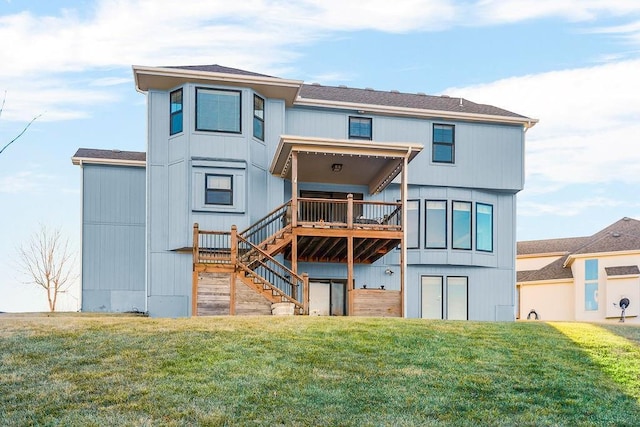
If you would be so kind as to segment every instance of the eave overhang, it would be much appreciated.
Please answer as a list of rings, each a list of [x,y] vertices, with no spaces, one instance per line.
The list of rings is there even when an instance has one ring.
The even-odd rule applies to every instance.
[[[575,260],[579,259],[588,258],[599,258],[617,256],[632,255],[636,255],[640,254],[640,250],[625,250],[623,251],[615,251],[594,253],[574,254],[568,256],[563,265],[564,268],[571,266]]]
[[[72,157],[72,161],[73,165],[82,166],[85,164],[93,164],[106,165],[121,166],[146,167],[146,161],[134,160],[114,159],[102,158],[80,157]]]
[[[190,70],[175,68],[139,66],[133,65],[133,69],[136,89],[141,92],[146,92],[150,90],[161,90],[165,91],[188,83],[248,87],[268,98],[284,99],[287,106],[292,106],[298,95],[303,81],[260,76]]]
[[[357,185],[367,185],[370,193],[375,194],[383,190],[401,171],[406,156],[408,163],[423,150],[423,146],[419,144],[395,143],[382,143],[354,140],[342,140],[282,135],[271,165],[270,172],[274,175],[287,179],[291,179],[291,165],[292,153],[297,153],[298,163],[298,182],[312,182]],[[340,165],[340,171],[334,171],[334,165]]]
[[[296,106],[318,107],[362,111],[366,114],[379,114],[383,115],[437,119],[460,120],[464,121],[498,123],[514,125],[521,125],[526,130],[532,128],[540,120],[524,117],[492,115],[439,110],[431,110],[414,108],[355,103],[304,98],[298,97],[295,102]]]

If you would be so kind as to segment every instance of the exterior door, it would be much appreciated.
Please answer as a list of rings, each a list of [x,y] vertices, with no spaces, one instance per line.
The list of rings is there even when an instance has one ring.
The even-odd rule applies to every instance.
[[[344,316],[346,312],[345,296],[346,286],[345,282],[341,281],[309,281],[309,314],[323,316]]]
[[[443,319],[443,278],[439,276],[422,276],[421,281],[421,304],[422,308],[421,313],[422,313],[421,317],[427,319]]]

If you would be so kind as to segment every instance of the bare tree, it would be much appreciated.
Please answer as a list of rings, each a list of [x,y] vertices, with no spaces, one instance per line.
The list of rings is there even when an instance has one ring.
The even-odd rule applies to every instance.
[[[57,299],[60,294],[67,292],[69,288],[77,277],[75,270],[76,256],[70,248],[68,239],[63,238],[59,229],[51,230],[41,224],[39,231],[32,234],[27,244],[19,247],[18,252],[19,257],[18,262],[20,270],[29,279],[23,283],[38,285],[46,291],[50,312],[55,311]]]
[[[36,120],[43,115],[41,114],[39,115],[34,117],[22,130],[17,136],[12,139],[0,149],[0,154],[13,143],[21,137],[27,130],[35,120]],[[0,107],[0,117],[2,116],[2,112],[3,112],[6,99],[6,91],[5,91],[1,106]]]

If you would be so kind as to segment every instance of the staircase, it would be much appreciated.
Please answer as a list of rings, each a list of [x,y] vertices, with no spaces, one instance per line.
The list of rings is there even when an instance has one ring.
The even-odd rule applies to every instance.
[[[282,253],[292,240],[291,224],[289,220],[291,203],[289,202],[280,206],[245,230],[238,232],[234,225],[230,233],[199,231],[197,223],[194,227],[194,252],[194,265],[198,263],[225,268],[233,267],[239,280],[273,304],[290,304],[295,314],[305,314],[306,309],[303,297],[309,278],[297,274],[273,257]]]
[[[235,277],[266,300],[284,310],[293,307],[294,314],[308,314],[308,276],[300,275],[283,265],[283,259],[291,259],[294,266],[299,262],[322,262],[347,263],[352,272],[354,263],[371,264],[400,245],[403,237],[401,221],[402,206],[398,203],[388,202],[353,200],[353,195],[348,195],[346,200],[300,198],[284,203],[243,231],[238,231],[234,225],[230,232],[199,230],[198,224],[194,224],[193,245],[194,272],[221,272],[234,273]],[[194,281],[194,290],[197,286],[197,277]]]

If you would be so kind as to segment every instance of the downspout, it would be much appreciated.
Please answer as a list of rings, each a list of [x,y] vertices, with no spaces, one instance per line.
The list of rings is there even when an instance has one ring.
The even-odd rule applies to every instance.
[[[83,301],[83,263],[84,245],[83,243],[84,229],[84,169],[83,160],[81,158],[79,161],[79,165],[81,169],[81,204],[80,208],[81,220],[80,245],[80,263],[79,274],[80,280],[79,295],[79,299],[77,303],[77,311],[82,313]]]

